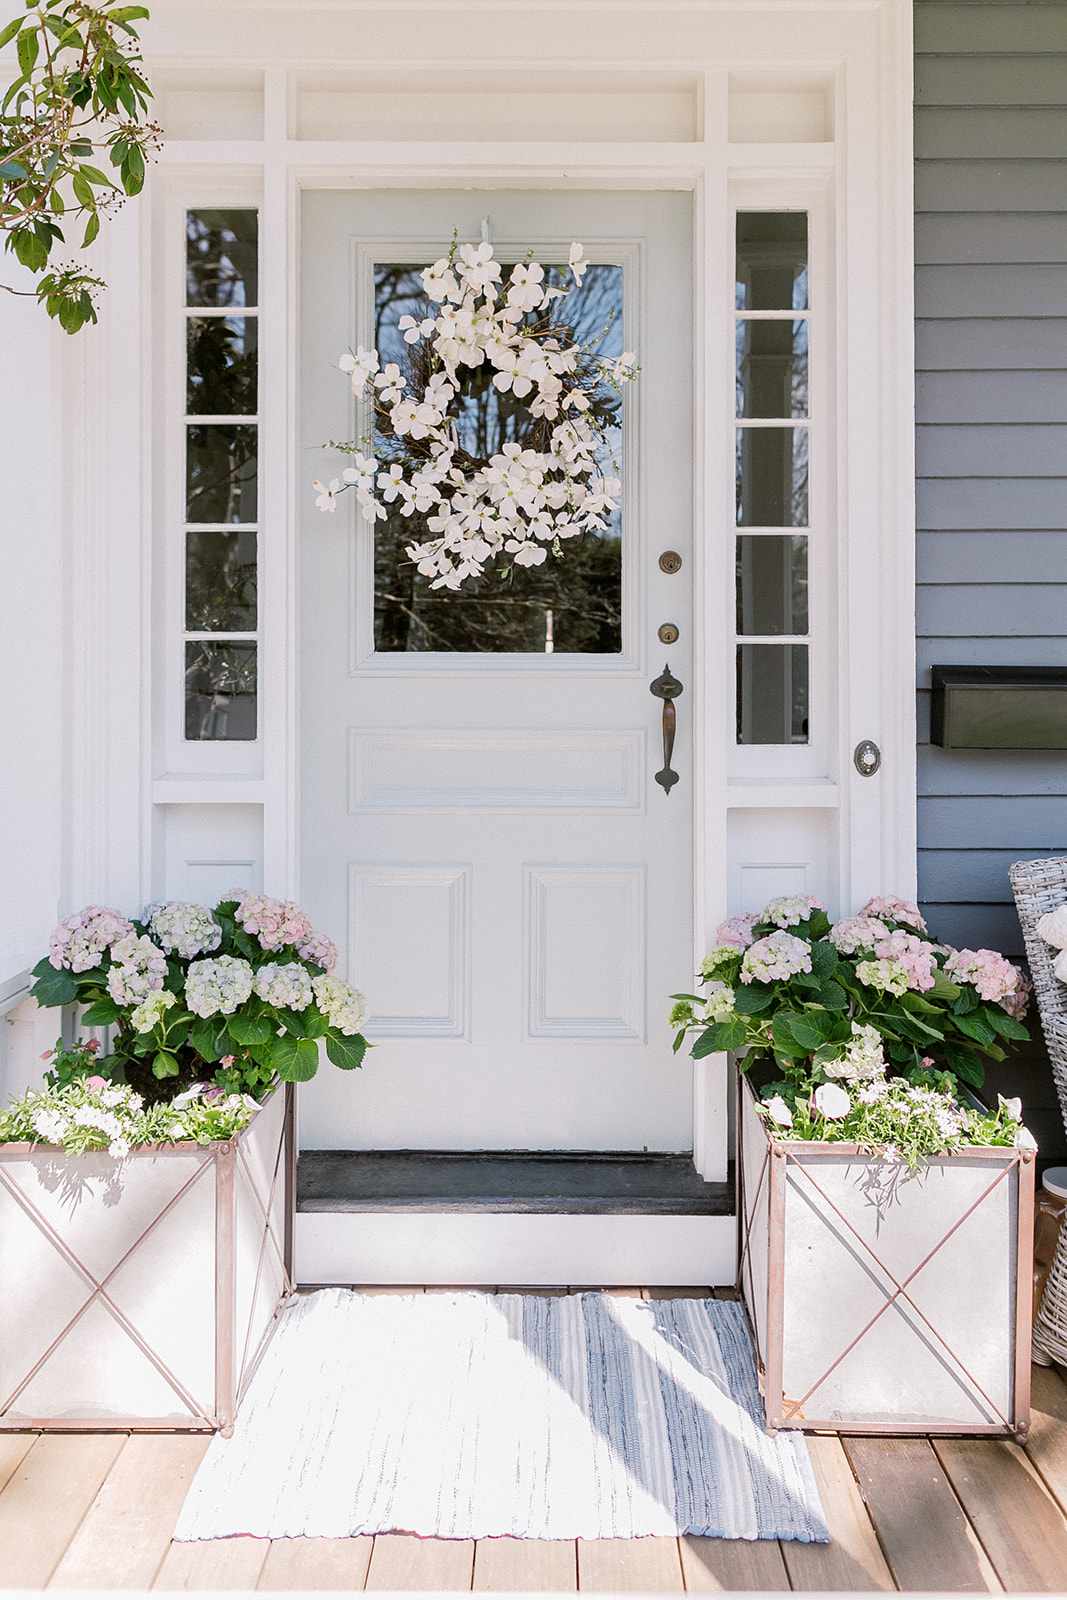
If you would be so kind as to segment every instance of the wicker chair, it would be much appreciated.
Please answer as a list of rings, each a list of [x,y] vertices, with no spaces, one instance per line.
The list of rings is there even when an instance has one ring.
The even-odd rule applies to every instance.
[[[1040,1020],[1065,1123],[1067,1129],[1067,986],[1056,978],[1052,966],[1057,953],[1037,935],[1036,924],[1042,915],[1067,903],[1067,858],[1060,857],[1013,864],[1010,875],[1040,1015]],[[1035,1357],[1067,1364],[1067,1225],[1061,1231],[1057,1252],[1034,1327]]]

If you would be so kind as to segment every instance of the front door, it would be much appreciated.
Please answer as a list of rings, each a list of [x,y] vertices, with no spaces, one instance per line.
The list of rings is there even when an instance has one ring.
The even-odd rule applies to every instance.
[[[359,1075],[325,1071],[301,1092],[301,1146],[313,1149],[664,1151],[692,1150],[692,1066],[672,1053],[667,998],[692,971],[691,396],[691,199],[681,192],[313,191],[303,194],[301,470],[306,480],[338,471],[322,444],[364,431],[337,358],[360,344],[404,363],[400,316],[425,314],[419,269],[446,253],[450,240],[490,239],[499,260],[566,264],[571,241],[580,240],[592,265],[568,302],[568,319],[608,357],[635,350],[639,367],[609,441],[623,485],[620,510],[607,531],[564,546],[562,558],[434,591],[405,554],[413,528],[397,513],[371,530],[347,495],[330,518],[307,506],[299,544],[302,899],[317,923],[338,939],[342,970],[369,998],[371,1051]],[[663,766],[662,703],[648,688],[667,663],[681,684],[670,793],[653,777]],[[492,402],[476,421],[491,454],[522,424]]]

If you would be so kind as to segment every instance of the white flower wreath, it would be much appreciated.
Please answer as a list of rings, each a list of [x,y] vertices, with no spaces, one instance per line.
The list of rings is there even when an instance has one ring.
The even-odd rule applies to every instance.
[[[453,243],[451,251],[420,273],[425,295],[439,309],[427,317],[402,316],[397,326],[413,356],[407,373],[394,361],[382,367],[377,350],[360,347],[339,359],[357,399],[370,389],[376,431],[394,447],[400,442],[402,458],[385,467],[357,443],[339,445],[350,461],[338,478],[314,482],[318,509],[331,513],[341,492],[353,489],[363,517],[372,524],[398,503],[403,517],[418,515],[430,537],[408,545],[405,552],[434,588],[458,589],[502,554],[521,566],[535,566],[562,553],[562,541],[605,530],[618,504],[620,481],[600,469],[606,417],[618,409],[611,393],[638,375],[633,352],[611,359],[570,338],[571,330],[552,305],[572,291],[547,281],[543,265],[531,259],[512,266],[506,280],[489,244]],[[529,402],[526,436],[539,446],[505,443],[499,452],[480,459],[461,446],[458,424],[464,402],[464,369],[490,363],[495,390]],[[581,243],[571,243],[567,266],[577,288],[588,266]]]

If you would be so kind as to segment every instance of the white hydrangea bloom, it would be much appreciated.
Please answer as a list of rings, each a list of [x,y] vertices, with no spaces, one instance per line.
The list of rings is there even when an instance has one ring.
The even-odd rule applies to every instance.
[[[253,970],[250,964],[242,959],[223,955],[193,962],[186,973],[185,999],[189,1010],[202,1018],[209,1018],[218,1014],[231,1015],[251,996],[253,984]]]
[[[138,1005],[151,993],[163,989],[166,978],[166,957],[148,936],[130,933],[111,946],[111,955],[114,963],[108,972],[107,983],[108,992],[117,1005]]]
[[[175,954],[184,959],[191,959],[217,949],[221,940],[222,930],[216,919],[206,907],[190,903],[168,902],[151,909],[149,924],[152,935],[165,952]]]
[[[823,1063],[823,1070],[830,1079],[850,1081],[866,1080],[884,1076],[887,1067],[882,1037],[876,1028],[870,1025],[862,1025],[852,1022],[852,1040],[844,1048],[839,1058]]]
[[[151,992],[131,1013],[130,1021],[135,1033],[149,1033],[154,1029],[166,1011],[170,1009],[177,1003],[176,997],[171,991],[164,989]]]
[[[329,975],[315,976],[311,981],[316,1003],[331,1025],[347,1036],[357,1035],[366,1017],[366,1003],[363,995],[339,978]]]
[[[727,985],[719,983],[715,985],[705,1000],[703,1020],[710,1023],[722,1022],[734,1014],[735,991]]]
[[[267,963],[257,971],[254,981],[255,993],[268,1004],[294,1011],[301,1012],[311,1005],[313,997],[312,982],[307,970],[298,963]]]

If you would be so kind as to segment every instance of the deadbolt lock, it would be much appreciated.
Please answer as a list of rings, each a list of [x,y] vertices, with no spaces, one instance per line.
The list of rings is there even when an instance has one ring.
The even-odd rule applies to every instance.
[[[669,575],[675,574],[681,570],[682,564],[682,558],[678,552],[671,550],[666,550],[659,557],[659,566],[661,571]]]
[[[666,645],[671,645],[677,642],[679,638],[679,627],[673,623],[667,622],[660,625],[658,629],[658,638],[660,642]]]

